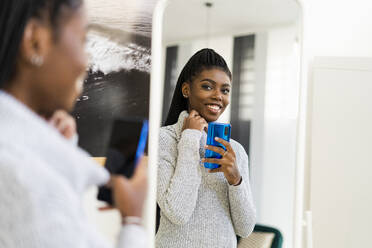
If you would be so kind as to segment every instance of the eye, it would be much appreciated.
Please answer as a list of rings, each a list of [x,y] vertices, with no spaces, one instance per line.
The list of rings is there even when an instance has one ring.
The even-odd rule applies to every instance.
[[[230,93],[230,89],[228,88],[224,89],[222,89],[222,93],[226,95]]]
[[[204,89],[208,90],[212,90],[212,87],[211,86],[207,84],[203,84],[201,87]]]

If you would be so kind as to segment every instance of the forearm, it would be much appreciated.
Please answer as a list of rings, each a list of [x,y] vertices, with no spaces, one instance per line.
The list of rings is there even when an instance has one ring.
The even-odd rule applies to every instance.
[[[248,236],[252,231],[254,227],[256,220],[256,211],[253,202],[248,180],[246,180],[243,176],[240,185],[236,186],[229,185],[229,196],[231,216],[236,234],[242,237]]]
[[[146,231],[142,226],[135,224],[124,224],[122,228],[119,235],[118,245],[116,246],[119,248],[147,248],[149,245],[146,233]]]
[[[181,138],[177,146],[177,153],[173,161],[174,165],[170,166],[159,165],[158,190],[158,203],[163,213],[167,216],[169,220],[176,224],[182,224],[186,223],[193,213],[196,203],[198,195],[198,191],[201,181],[200,161],[199,149],[201,132],[194,130],[185,130],[182,134]]]

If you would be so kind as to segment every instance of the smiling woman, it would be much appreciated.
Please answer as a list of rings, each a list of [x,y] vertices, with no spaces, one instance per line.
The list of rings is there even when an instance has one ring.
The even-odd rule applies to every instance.
[[[229,142],[217,140],[227,148],[226,152],[214,146],[206,146],[206,129],[209,122],[216,121],[228,106],[231,83],[231,73],[224,59],[212,49],[202,49],[192,56],[183,69],[178,79],[172,102],[165,125],[160,131],[160,146],[158,166],[157,201],[160,208],[160,224],[156,239],[156,247],[237,247],[236,235],[246,237],[252,232],[255,222],[255,209],[253,205],[248,173],[248,157],[243,147],[237,142],[233,140]],[[203,159],[206,148],[221,154],[222,158],[217,160]],[[211,162],[218,163],[221,167],[209,171],[204,168],[204,162]]]
[[[296,187],[296,173],[302,171],[297,168],[298,122],[301,118],[298,114],[300,94],[303,89],[299,80],[302,31],[301,8],[296,0],[236,0],[232,1],[214,0],[203,1],[199,0],[168,0],[162,22],[161,45],[153,47],[153,51],[158,49],[164,52],[165,57],[163,61],[153,53],[152,66],[164,74],[154,77],[152,89],[159,87],[164,89],[164,94],[160,95],[163,105],[162,117],[164,121],[167,115],[179,73],[189,58],[197,51],[205,47],[210,47],[223,56],[233,75],[231,82],[230,101],[217,121],[231,124],[231,138],[240,143],[248,154],[250,183],[255,207],[257,208],[257,223],[277,228],[283,235],[284,239],[283,247],[291,248],[301,239],[302,227],[301,197],[293,192],[301,192],[301,186]],[[153,105],[157,96],[152,95]],[[218,105],[211,107],[218,110]],[[205,2],[210,3],[207,9]],[[156,75],[155,69],[151,74]],[[213,99],[212,104],[218,103]],[[153,39],[157,37],[155,31]]]
[[[229,95],[231,86],[230,77],[223,70],[219,69],[205,69],[196,76],[190,82],[186,82],[182,84],[182,88],[183,96],[188,99],[188,110],[190,111],[194,109],[209,122],[216,121],[225,109],[229,103]]]
[[[231,73],[224,59],[212,49],[202,49],[193,55],[183,68],[177,81],[177,82],[172,101],[165,124],[166,125],[171,125],[177,122],[179,114],[184,110],[188,110],[195,109],[195,110],[205,114],[204,118],[206,118],[210,121],[216,121],[229,103],[229,93],[231,85]],[[216,102],[221,111],[217,111],[214,117],[211,116],[200,105],[206,106],[206,104],[212,105]],[[214,99],[210,102],[196,100],[201,97],[204,98],[209,96]],[[213,93],[214,95],[208,94],[207,92]],[[223,93],[221,96],[219,92]],[[215,89],[211,91],[213,87]]]

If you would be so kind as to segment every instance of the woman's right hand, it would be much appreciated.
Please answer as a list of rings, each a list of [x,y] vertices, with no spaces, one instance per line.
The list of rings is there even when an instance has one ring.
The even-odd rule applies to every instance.
[[[147,163],[148,161],[147,156],[143,156],[138,165],[132,178],[128,179],[122,176],[112,176],[111,181],[111,186],[113,191],[113,195],[115,206],[120,212],[123,217],[127,216],[131,216],[142,217],[143,206],[147,191]]]
[[[182,130],[189,129],[193,129],[201,131],[206,130],[207,130],[208,126],[208,124],[206,120],[202,117],[201,117],[197,111],[193,110],[191,110],[189,116],[186,118],[185,119]]]

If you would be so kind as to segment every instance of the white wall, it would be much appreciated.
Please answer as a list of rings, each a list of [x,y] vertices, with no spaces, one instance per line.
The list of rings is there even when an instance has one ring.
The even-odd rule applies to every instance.
[[[372,99],[371,95],[372,89],[372,59],[318,58],[314,63],[313,80],[311,84],[311,116],[309,120],[311,124],[310,159],[311,163],[310,182],[310,207],[313,218],[313,245],[318,248],[335,247],[342,248],[370,246],[370,229],[372,218],[372,185],[371,181],[372,173],[372,159],[371,155],[372,139]]]
[[[303,211],[309,209],[309,200],[310,194],[309,189],[310,161],[308,160],[310,143],[312,134],[306,125],[308,92],[308,86],[311,79],[311,65],[315,56],[356,57],[372,57],[372,17],[369,12],[372,8],[372,1],[358,0],[301,0],[303,7],[304,26],[303,35],[303,60],[301,77],[302,81],[300,118],[301,118],[298,141],[297,182],[296,186],[299,203],[296,207],[297,212],[296,229],[301,231]],[[295,247],[306,247],[302,241],[306,241],[306,237],[301,237],[302,231],[296,232],[295,243]],[[348,149],[345,145],[344,150],[339,153],[347,153]],[[301,202],[302,198],[304,199],[304,207]],[[332,97],[329,97],[329,102],[333,101]],[[305,194],[302,196],[303,186]],[[332,184],[332,177],[330,181]]]
[[[372,56],[372,28],[371,30],[372,20],[371,12],[372,6],[372,2],[364,0],[303,0],[305,20],[305,49],[309,59],[314,56],[341,56],[364,57],[368,57]]]

